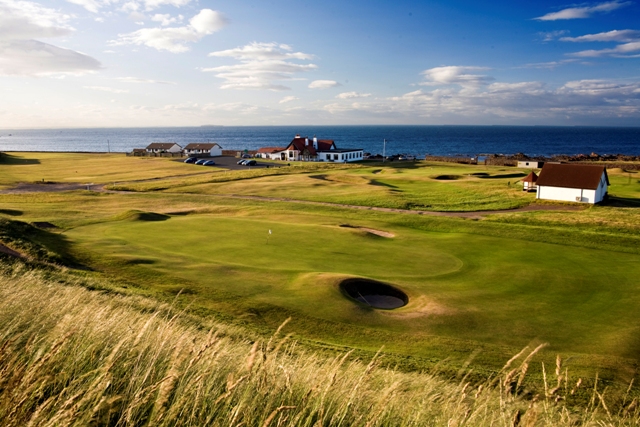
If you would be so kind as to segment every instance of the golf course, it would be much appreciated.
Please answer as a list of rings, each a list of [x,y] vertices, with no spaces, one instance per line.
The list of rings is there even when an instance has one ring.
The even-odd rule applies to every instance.
[[[476,382],[496,376],[511,357],[543,345],[532,360],[527,379],[535,390],[554,367],[558,356],[564,360],[565,382],[580,380],[591,387],[599,381],[611,389],[639,394],[635,387],[640,346],[640,182],[639,172],[617,168],[608,169],[610,199],[600,205],[539,201],[519,183],[530,171],[519,168],[417,161],[409,162],[338,164],[273,162],[270,167],[235,170],[191,165],[172,158],[134,158],[121,154],[7,153],[0,156],[0,244],[22,257],[3,255],[3,259],[28,262],[32,269],[53,269],[81,283],[80,287],[116,298],[143,298],[177,308],[197,324],[215,321],[253,337],[268,337],[290,318],[282,330],[302,351],[326,355],[346,354],[363,361],[379,356],[381,365],[407,373],[436,370],[448,378],[465,369]],[[376,308],[347,294],[340,284],[349,279],[373,280],[390,286],[406,295],[406,304],[394,309]]]

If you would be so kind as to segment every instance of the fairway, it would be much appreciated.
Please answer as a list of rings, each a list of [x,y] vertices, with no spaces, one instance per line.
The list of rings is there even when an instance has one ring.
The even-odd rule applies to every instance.
[[[306,215],[271,216],[265,211],[259,218],[212,215],[173,216],[163,221],[144,221],[136,217],[77,228],[65,233],[81,250],[91,254],[93,262],[108,270],[118,268],[121,274],[157,292],[185,293],[198,305],[229,312],[237,316],[257,316],[260,322],[274,323],[289,315],[293,317],[292,326],[297,334],[343,345],[359,345],[369,349],[383,346],[412,354],[430,354],[434,351],[428,337],[433,336],[519,348],[533,341],[548,341],[555,351],[631,357],[640,349],[638,330],[631,318],[640,310],[640,285],[635,279],[640,273],[640,256],[583,248],[564,250],[556,245],[457,233],[431,233],[393,227],[394,238],[383,238],[358,229],[339,227],[338,220]],[[410,303],[396,310],[374,310],[355,303],[338,290],[340,280],[350,277],[365,277],[391,283],[407,293]],[[384,224],[365,224],[384,229]],[[405,342],[407,336],[415,337],[410,343]]]
[[[640,328],[635,317],[640,308],[640,214],[636,206],[640,184],[633,173],[611,170],[613,205],[588,207],[535,201],[533,194],[522,192],[516,183],[526,170],[420,162],[389,165],[340,165],[302,164],[289,168],[230,171],[196,169],[169,159],[139,159],[108,155],[16,153],[1,184],[8,189],[46,172],[57,182],[76,183],[88,179],[109,184],[106,189],[45,192],[19,192],[0,194],[3,216],[14,220],[55,225],[39,237],[49,250],[84,267],[83,274],[110,278],[119,292],[140,294],[175,303],[202,319],[218,318],[268,335],[289,317],[288,330],[296,339],[317,348],[352,349],[372,354],[381,349],[406,369],[421,369],[446,361],[458,370],[473,353],[475,369],[493,371],[525,346],[549,343],[543,357],[552,358],[558,353],[571,357],[573,370],[593,375],[633,364],[640,349]],[[374,309],[346,296],[339,283],[356,277],[388,283],[406,293],[408,304],[393,310]],[[478,212],[464,217],[433,216],[419,210]],[[531,211],[480,212],[529,205]]]

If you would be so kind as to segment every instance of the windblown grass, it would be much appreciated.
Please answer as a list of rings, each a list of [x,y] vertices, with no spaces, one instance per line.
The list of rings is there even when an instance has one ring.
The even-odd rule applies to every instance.
[[[285,336],[286,326],[279,328],[270,339],[247,340],[236,330],[217,323],[207,331],[198,328],[170,306],[143,299],[87,291],[71,283],[63,285],[34,270],[4,266],[0,282],[0,426],[70,426],[99,425],[122,426],[224,426],[235,425],[258,426],[422,426],[426,425],[471,426],[527,426],[636,425],[640,419],[636,401],[624,396],[616,402],[608,401],[605,391],[593,389],[591,402],[585,407],[573,408],[564,403],[581,384],[567,384],[560,358],[544,394],[526,400],[526,373],[539,348],[526,350],[509,361],[497,377],[482,384],[470,384],[462,371],[460,378],[450,382],[428,373],[400,373],[378,366],[379,359],[356,361],[347,352],[331,357],[304,352]]]

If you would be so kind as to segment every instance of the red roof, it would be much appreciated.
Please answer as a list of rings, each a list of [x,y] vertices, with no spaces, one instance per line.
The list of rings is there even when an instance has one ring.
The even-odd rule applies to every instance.
[[[526,182],[535,183],[538,179],[538,175],[536,175],[533,171],[523,179],[522,178],[522,182]]]
[[[561,164],[545,163],[541,171],[537,181],[537,186],[544,186],[589,189],[594,190],[598,188],[603,173],[608,186],[609,182],[605,166],[595,165],[569,164]]]
[[[257,152],[260,153],[273,153],[282,151],[286,150],[286,147],[261,147],[263,148],[259,148]]]
[[[310,138],[296,136],[287,147],[286,149],[292,150],[296,150],[302,152],[306,149],[312,156],[316,156],[318,151],[327,151],[335,148],[335,144],[333,140],[317,140],[317,150],[314,148],[314,144],[313,139],[308,139]]]

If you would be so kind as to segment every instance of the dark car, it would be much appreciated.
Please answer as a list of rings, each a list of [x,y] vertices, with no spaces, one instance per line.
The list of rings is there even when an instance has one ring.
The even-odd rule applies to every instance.
[[[256,160],[249,160],[242,163],[246,166],[253,166],[257,165],[257,164]]]
[[[206,159],[200,159],[195,162],[196,165],[202,165],[208,160]]]
[[[207,166],[213,166],[217,163],[214,162],[216,161],[210,160],[203,162],[202,165]]]
[[[183,161],[185,162],[183,163],[196,163],[197,159],[198,158],[193,157],[189,157]]]
[[[248,160],[242,159],[238,161],[237,162],[238,165],[242,165]]]

